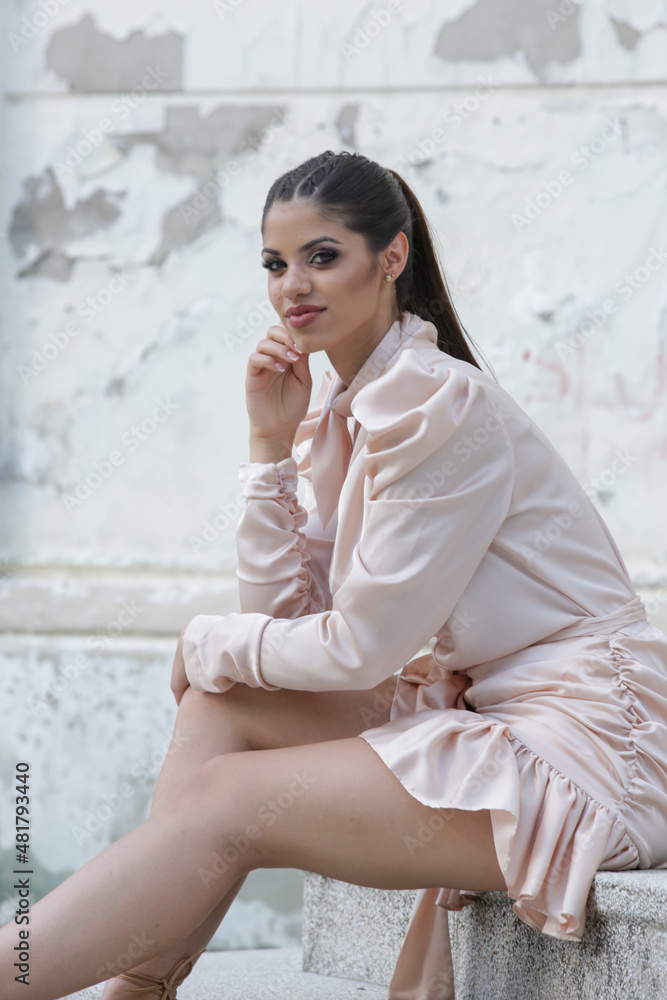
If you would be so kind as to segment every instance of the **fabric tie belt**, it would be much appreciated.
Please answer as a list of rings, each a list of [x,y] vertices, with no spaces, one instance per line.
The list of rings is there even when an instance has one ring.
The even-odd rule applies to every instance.
[[[603,634],[611,634],[624,626],[638,621],[647,620],[646,609],[640,597],[636,596],[616,610],[607,615],[598,617],[584,616],[571,625],[559,630],[545,638],[541,642],[549,642],[567,638]]]

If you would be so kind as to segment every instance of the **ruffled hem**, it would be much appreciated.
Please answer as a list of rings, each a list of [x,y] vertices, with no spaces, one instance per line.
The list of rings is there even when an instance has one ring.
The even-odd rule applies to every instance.
[[[414,797],[432,808],[489,809],[497,857],[515,913],[531,927],[558,938],[574,941],[583,939],[587,900],[596,870],[622,870],[637,867],[640,855],[618,816],[515,737],[507,725],[466,710],[433,709],[397,718],[381,726],[360,733]],[[445,910],[460,910],[481,895],[481,891],[442,887],[434,901]]]

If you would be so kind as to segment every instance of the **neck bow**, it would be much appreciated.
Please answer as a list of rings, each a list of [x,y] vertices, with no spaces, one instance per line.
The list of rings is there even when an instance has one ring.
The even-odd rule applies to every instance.
[[[327,371],[330,382],[330,390],[316,425],[311,444],[311,454],[312,484],[321,524],[324,529],[337,508],[339,498],[348,467],[353,448],[353,442],[348,429],[347,418],[335,408],[338,397],[346,387],[338,375]]]

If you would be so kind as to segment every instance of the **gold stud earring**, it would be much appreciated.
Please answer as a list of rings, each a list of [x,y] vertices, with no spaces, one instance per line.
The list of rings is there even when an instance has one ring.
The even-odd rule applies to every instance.
[[[390,274],[386,274],[385,276],[385,280],[389,281],[393,279],[394,278],[394,274],[393,272]]]

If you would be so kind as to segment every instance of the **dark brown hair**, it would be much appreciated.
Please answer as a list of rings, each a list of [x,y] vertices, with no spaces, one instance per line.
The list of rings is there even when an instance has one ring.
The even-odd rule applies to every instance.
[[[262,228],[267,213],[274,202],[288,202],[294,199],[309,199],[323,217],[342,224],[363,237],[369,252],[374,255],[385,249],[399,232],[404,232],[410,245],[405,268],[395,282],[397,305],[400,312],[406,310],[432,322],[438,331],[437,346],[443,352],[481,368],[471,348],[471,341],[454,308],[434,247],[432,231],[417,197],[401,175],[356,152],[327,150],[281,175],[269,189],[262,215]]]

